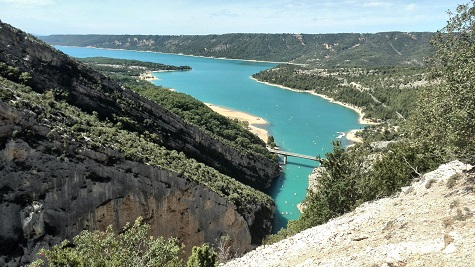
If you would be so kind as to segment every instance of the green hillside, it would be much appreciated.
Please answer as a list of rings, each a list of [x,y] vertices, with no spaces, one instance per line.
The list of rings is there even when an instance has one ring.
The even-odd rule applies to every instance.
[[[217,35],[175,36],[149,35],[55,35],[40,37],[46,42],[53,45],[80,46],[88,46],[117,49],[146,50],[151,51],[211,57],[219,57],[239,59],[287,62],[325,66],[370,66],[393,65],[422,65],[424,57],[432,55],[433,51],[429,44],[429,40],[435,34],[424,32],[405,33],[399,32],[388,32],[386,33],[365,34],[353,33],[327,34],[247,34],[241,33]]]

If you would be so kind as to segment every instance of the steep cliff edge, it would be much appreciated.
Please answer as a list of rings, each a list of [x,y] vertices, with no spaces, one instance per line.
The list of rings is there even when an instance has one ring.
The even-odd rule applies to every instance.
[[[11,138],[0,152],[1,176],[0,180],[2,196],[0,207],[1,222],[0,233],[0,266],[14,258],[23,262],[30,261],[40,247],[53,245],[65,238],[71,238],[84,229],[97,229],[104,230],[110,224],[119,229],[141,215],[152,228],[152,234],[167,237],[177,237],[185,246],[188,253],[193,246],[207,242],[213,243],[218,236],[227,235],[232,237],[232,250],[245,252],[251,248],[251,234],[247,223],[243,216],[236,211],[236,207],[218,194],[192,180],[180,177],[176,173],[151,166],[123,159],[122,154],[109,150],[103,151],[81,150],[75,158],[68,154],[67,161],[58,160],[56,156],[47,153],[49,144],[42,142],[32,142],[26,138]],[[14,261],[9,263],[14,267],[18,262]],[[23,259],[18,258],[24,254]]]
[[[224,266],[424,266],[472,266],[475,259],[475,216],[475,172],[470,165],[455,161],[441,166],[436,170],[426,174],[418,181],[403,189],[399,195],[363,204],[354,211],[332,220],[327,223],[304,231],[294,236],[271,245],[259,247],[243,257],[230,262]]]
[[[0,22],[0,218],[0,265],[13,266],[29,261],[39,247],[52,245],[65,238],[70,238],[84,229],[103,229],[110,224],[120,228],[140,215],[151,225],[153,234],[178,237],[186,246],[188,254],[193,246],[208,242],[212,244],[222,235],[230,235],[232,242],[232,250],[237,253],[248,251],[252,245],[259,244],[264,236],[270,232],[274,208],[273,199],[260,192],[235,180],[264,189],[278,172],[278,163],[257,154],[240,152],[215,140],[197,127],[185,123],[181,118],[68,57],[31,36]],[[19,85],[18,80],[30,86]]]
[[[64,97],[65,101],[87,112],[96,111],[101,118],[116,121],[120,118],[126,118],[128,123],[125,125],[129,130],[141,133],[148,132],[157,134],[162,145],[170,149],[181,151],[188,156],[196,159],[244,183],[261,190],[269,186],[272,179],[279,175],[278,163],[262,156],[251,153],[241,153],[215,140],[196,127],[185,123],[181,118],[171,113],[154,103],[129,90],[124,89],[117,83],[96,72],[55,49],[27,34],[6,24],[0,22],[0,62],[4,62],[30,74],[32,78],[30,84],[35,91],[41,93],[53,89]]]

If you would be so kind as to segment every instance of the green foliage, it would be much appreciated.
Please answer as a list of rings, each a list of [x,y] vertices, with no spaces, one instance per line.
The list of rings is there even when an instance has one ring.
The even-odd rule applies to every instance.
[[[305,206],[304,212],[297,220],[289,222],[286,229],[279,230],[278,234],[269,236],[264,243],[273,243],[311,227],[325,223],[330,219],[341,215],[352,210],[362,203],[391,195],[410,183],[414,177],[418,177],[421,173],[436,167],[436,163],[429,158],[420,147],[409,141],[400,141],[391,145],[381,152],[375,153],[371,147],[366,145],[359,145],[349,150],[345,150],[339,141],[334,141],[333,146],[333,152],[325,154],[325,158],[320,158],[322,173],[317,182],[316,191],[309,191],[304,202]],[[369,158],[376,156],[376,159],[370,160]]]
[[[367,68],[360,67],[356,68],[318,68],[293,65],[281,65],[269,70],[264,70],[252,76],[258,80],[310,92],[321,94],[342,102],[361,108],[367,117],[377,121],[398,121],[407,117],[414,107],[414,99],[419,88],[428,86],[427,79],[427,69],[422,67],[398,67],[390,66]]]
[[[26,85],[30,82],[31,78],[31,75],[27,72],[21,72],[18,68],[10,66],[3,62],[0,62],[0,76],[5,78],[11,81]]]
[[[273,148],[277,146],[277,145],[273,136],[271,135],[269,135],[267,141],[267,143],[266,143],[269,147]]]
[[[450,18],[446,27],[437,33],[432,42],[437,52],[431,63],[431,70],[434,79],[439,79],[442,84],[420,91],[418,106],[410,121],[410,132],[417,141],[423,144],[437,157],[442,161],[446,161],[457,158],[471,163],[475,162],[475,141],[473,137],[475,133],[475,80],[475,41],[475,1],[472,0],[469,4],[459,5],[455,14],[449,11]]]
[[[161,237],[156,238],[149,236],[150,226],[142,223],[140,216],[133,225],[127,224],[118,235],[110,225],[105,231],[84,231],[74,238],[72,243],[66,240],[49,250],[45,249],[40,250],[39,255],[42,258],[34,262],[29,266],[76,266],[80,267],[99,266],[160,266],[169,267],[184,266],[180,257],[182,253],[181,247],[176,239],[170,239],[166,240]]]
[[[369,143],[381,141],[392,141],[396,140],[400,137],[400,133],[399,129],[397,125],[392,125],[388,123],[383,123],[376,125],[369,125],[365,127],[362,131],[357,132],[356,136],[363,138],[365,143]]]
[[[192,255],[189,258],[187,262],[187,267],[212,267],[217,266],[217,254],[212,247],[211,247],[206,243],[201,246],[197,246],[193,247],[192,251]]]
[[[427,171],[435,168],[439,163],[428,156],[423,148],[414,142],[405,140],[398,142],[389,146],[380,159],[374,162],[368,176],[361,182],[361,186],[365,187],[364,196],[364,201],[367,201],[384,197],[389,196],[404,186],[408,185],[414,178]]]
[[[333,152],[325,154],[325,158],[320,158],[321,167],[324,168],[322,175],[318,181],[318,185],[315,192],[310,192],[306,202],[307,207],[304,213],[299,220],[305,225],[317,225],[325,222],[331,218],[338,216],[353,209],[358,202],[362,197],[362,188],[359,188],[358,180],[364,177],[364,170],[363,165],[364,161],[355,153],[348,153],[341,145],[341,141],[333,141]]]
[[[77,60],[88,64],[94,66],[94,69],[104,73],[118,73],[131,76],[138,76],[144,72],[161,71],[182,71],[191,70],[191,67],[187,66],[175,66],[158,63],[142,61],[137,60],[119,59],[103,57],[92,57],[88,58],[82,58]]]

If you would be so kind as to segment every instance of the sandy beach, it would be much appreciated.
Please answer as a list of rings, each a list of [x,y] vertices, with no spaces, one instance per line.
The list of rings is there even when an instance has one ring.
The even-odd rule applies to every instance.
[[[147,81],[160,80],[157,77],[152,74],[152,72],[145,72],[140,74],[139,79],[145,80]]]
[[[358,129],[355,129],[346,133],[345,138],[346,136],[346,139],[354,143],[362,143],[363,141],[363,139],[359,137],[356,136],[356,133],[362,130]]]
[[[265,125],[269,123],[264,119],[244,112],[233,110],[228,109],[208,103],[204,103],[214,111],[222,115],[232,119],[237,119],[240,121],[244,121],[249,123],[249,127],[251,132],[255,134],[261,139],[265,142],[267,142],[268,136],[268,132],[264,129],[260,128],[259,125]]]

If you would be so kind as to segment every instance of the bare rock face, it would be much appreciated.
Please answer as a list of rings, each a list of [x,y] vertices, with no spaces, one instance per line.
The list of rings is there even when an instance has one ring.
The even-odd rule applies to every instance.
[[[65,238],[71,238],[84,229],[97,229],[104,230],[109,225],[119,228],[141,216],[152,228],[152,234],[167,237],[178,237],[185,246],[185,250],[189,253],[192,247],[206,242],[214,243],[218,236],[227,235],[232,237],[232,250],[243,252],[251,249],[251,235],[247,222],[236,210],[235,206],[216,193],[190,179],[180,177],[175,173],[155,167],[125,160],[116,153],[86,151],[82,154],[64,161],[44,153],[44,146],[38,145],[34,150],[23,139],[11,139],[0,152],[0,180],[2,195],[0,206],[1,223],[0,232],[0,265],[10,264],[14,266],[20,263],[29,262],[40,247],[50,246]],[[101,159],[114,158],[115,164],[105,165]]]
[[[34,239],[40,237],[44,234],[44,220],[43,216],[44,214],[43,205],[35,200],[31,205],[27,205],[20,213],[20,217],[22,226],[23,233],[25,238],[32,238]]]

